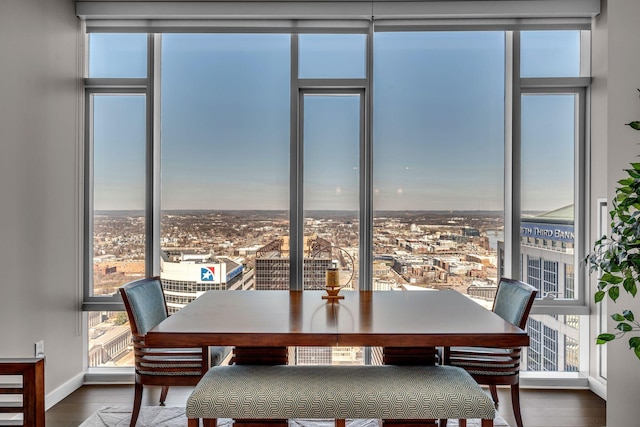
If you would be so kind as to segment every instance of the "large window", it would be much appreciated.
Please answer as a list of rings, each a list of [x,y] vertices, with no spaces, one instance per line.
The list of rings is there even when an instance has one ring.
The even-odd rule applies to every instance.
[[[504,201],[503,168],[504,156],[505,32],[390,32],[376,34],[374,38],[374,129],[373,140],[374,268],[374,289],[388,289],[406,285],[438,289],[450,288],[491,300],[492,294],[486,288],[495,289],[497,277],[497,240],[502,237]]]
[[[178,310],[206,290],[265,289],[288,289],[289,239],[290,54],[290,35],[275,34],[167,34],[162,37],[161,71],[161,213],[160,270],[170,311]]]
[[[579,314],[585,314],[584,278],[578,264],[584,203],[585,102],[584,35],[581,31],[435,31],[397,26],[378,32],[360,29],[332,34],[330,27],[313,34],[306,31],[138,34],[90,34],[87,92],[85,310],[90,311],[90,366],[128,364],[122,337],[122,307],[114,294],[123,283],[145,275],[161,275],[170,311],[178,310],[205,291],[257,290],[322,288],[328,267],[338,267],[340,279],[354,290],[456,289],[490,308],[501,274],[523,279],[540,289],[537,306],[545,306],[544,315],[535,313],[529,325],[532,342],[526,363],[528,370],[579,371]],[[360,363],[378,353],[359,348],[307,349],[291,355],[297,363]]]
[[[521,279],[538,288],[538,298],[547,303],[572,304],[584,297],[584,292],[577,284],[582,281],[575,275],[580,258],[578,248],[583,235],[579,232],[584,198],[583,161],[585,150],[584,121],[585,89],[577,83],[584,70],[580,33],[576,31],[526,31],[521,33],[521,68],[522,86],[520,99],[521,115],[521,191],[520,254],[522,263],[526,263],[527,269],[521,272]],[[535,315],[529,326],[535,328],[542,337],[539,345],[525,349],[528,370],[577,371],[580,328],[579,316],[567,316],[560,311],[550,315]]]

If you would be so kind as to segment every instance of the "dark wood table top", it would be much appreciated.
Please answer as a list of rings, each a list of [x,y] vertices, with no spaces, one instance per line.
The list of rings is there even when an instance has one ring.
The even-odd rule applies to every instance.
[[[456,291],[387,291],[373,292],[341,291],[345,298],[333,304],[321,298],[325,291],[208,291],[178,312],[174,314],[147,333],[146,344],[153,346],[192,346],[215,345],[246,346],[373,346],[396,347],[461,346],[526,346],[530,342],[526,332],[508,322]]]

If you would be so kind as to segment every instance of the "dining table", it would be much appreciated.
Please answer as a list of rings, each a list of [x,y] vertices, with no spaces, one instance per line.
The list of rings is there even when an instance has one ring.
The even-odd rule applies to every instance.
[[[234,363],[288,364],[287,348],[293,346],[366,346],[383,348],[384,364],[428,364],[437,362],[437,348],[451,346],[520,347],[529,345],[529,338],[525,330],[511,324],[467,296],[452,290],[397,291],[342,291],[339,299],[326,299],[326,292],[319,290],[294,291],[282,290],[259,291],[253,290],[231,291],[212,290],[204,293],[188,305],[164,320],[147,333],[145,340],[148,346],[166,347],[234,346]]]
[[[450,346],[520,347],[530,344],[527,333],[465,295],[453,290],[395,291],[341,291],[338,298],[327,298],[327,292],[319,290],[292,291],[284,290],[263,290],[222,291],[212,290],[206,292],[147,332],[145,341],[148,346],[173,347],[233,346],[233,354],[230,363],[238,365],[285,365],[291,363],[289,356],[291,348],[297,346],[330,347],[338,346],[351,347],[362,346],[378,349],[382,356],[376,363],[395,365],[434,365],[442,362],[440,348]],[[234,420],[235,427],[255,427],[265,425],[272,427],[288,427],[288,420]],[[437,420],[383,420],[386,427],[437,425]]]

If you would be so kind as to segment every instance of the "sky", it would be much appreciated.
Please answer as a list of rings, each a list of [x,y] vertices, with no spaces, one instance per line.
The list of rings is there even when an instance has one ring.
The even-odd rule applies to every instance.
[[[374,34],[373,99],[373,167],[374,210],[499,210],[503,209],[504,107],[504,32],[387,32]],[[161,94],[162,209],[289,209],[290,109],[290,36],[286,34],[165,34],[162,41]],[[361,96],[355,93],[340,96],[308,94],[303,97],[304,209],[357,210],[358,190]],[[573,203],[574,95],[524,95],[522,102],[522,209],[544,211]],[[94,208],[99,210],[144,208],[144,95],[110,95],[94,95]],[[366,35],[300,35],[300,78],[364,78]],[[522,77],[579,76],[579,31],[553,32],[522,32]],[[89,77],[144,77],[146,73],[146,34],[90,34]]]

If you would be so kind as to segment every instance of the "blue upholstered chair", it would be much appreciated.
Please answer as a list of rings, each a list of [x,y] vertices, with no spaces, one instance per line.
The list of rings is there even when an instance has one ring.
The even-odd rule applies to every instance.
[[[498,404],[497,385],[509,385],[511,389],[512,404],[517,426],[523,427],[519,399],[519,377],[521,348],[452,347],[444,349],[444,363],[466,369],[479,384],[489,386],[494,403]],[[493,304],[493,311],[507,321],[525,330],[530,311],[537,293],[536,288],[521,281],[501,278]]]
[[[168,313],[164,294],[159,277],[148,277],[128,283],[120,287],[120,293],[125,305],[131,329],[135,362],[135,389],[133,410],[130,425],[132,427],[136,425],[142,400],[143,385],[162,386],[160,405],[163,405],[167,395],[169,386],[195,386],[203,375],[207,372],[211,364],[220,364],[230,352],[232,348],[226,347],[175,348],[154,348],[145,346],[145,336],[147,332],[163,320],[168,317]]]

